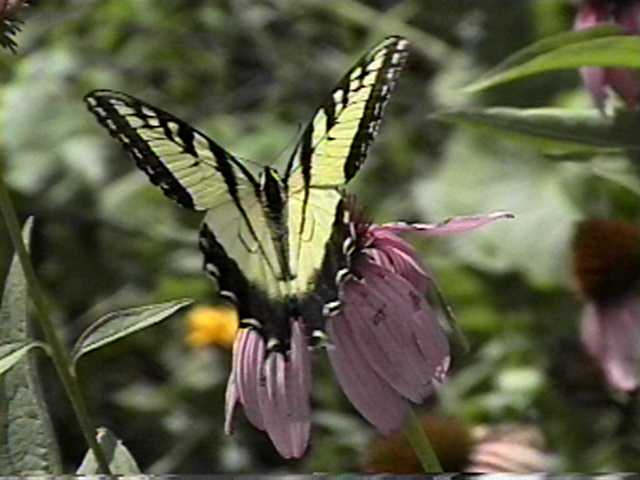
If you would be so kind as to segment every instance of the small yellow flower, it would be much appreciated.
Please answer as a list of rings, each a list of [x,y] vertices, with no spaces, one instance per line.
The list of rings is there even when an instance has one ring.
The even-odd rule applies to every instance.
[[[195,348],[199,348],[209,345],[214,345],[226,348],[230,348],[233,344],[239,323],[236,309],[228,306],[203,306],[193,308],[189,313],[187,317],[188,325],[188,334],[185,341],[191,346]]]

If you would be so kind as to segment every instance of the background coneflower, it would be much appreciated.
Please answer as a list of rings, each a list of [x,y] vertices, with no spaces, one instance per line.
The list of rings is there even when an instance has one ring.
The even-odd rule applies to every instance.
[[[573,263],[577,286],[586,303],[582,321],[582,340],[588,352],[598,360],[610,385],[617,389],[625,391],[635,390],[640,383],[640,298],[638,289],[640,277],[640,230],[637,226],[616,220],[590,220],[579,223],[575,234]]]
[[[619,95],[630,109],[637,108],[640,95],[640,75],[634,70],[617,68],[583,67],[580,72],[586,87],[589,91],[596,105],[603,112],[605,108],[605,103],[611,90]],[[620,26],[626,34],[635,35],[640,34],[640,1],[634,0],[584,0],[579,7],[574,26],[577,31],[600,25],[613,24]]]
[[[545,450],[545,443],[541,431],[533,425],[515,424],[492,426],[481,425],[473,426],[454,418],[430,414],[420,417],[421,424],[446,472],[499,473],[529,473],[547,471],[551,465],[551,458]],[[386,473],[400,475],[423,473],[418,460],[406,438],[399,433],[391,436],[375,438],[368,446],[362,468],[366,473]]]

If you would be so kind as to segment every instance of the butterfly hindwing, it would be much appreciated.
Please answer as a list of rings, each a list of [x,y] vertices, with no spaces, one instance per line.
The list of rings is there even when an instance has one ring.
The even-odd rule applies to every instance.
[[[139,168],[147,174],[152,182],[160,187],[166,195],[185,207],[197,210],[206,210],[237,195],[238,183],[252,182],[252,177],[236,159],[205,135],[175,116],[124,93],[106,90],[96,90],[86,96],[85,100],[90,110],[134,159]]]

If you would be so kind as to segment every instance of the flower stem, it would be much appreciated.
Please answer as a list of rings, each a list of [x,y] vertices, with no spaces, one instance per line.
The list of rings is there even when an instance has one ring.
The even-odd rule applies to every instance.
[[[96,439],[95,430],[90,419],[87,407],[76,379],[71,373],[71,364],[69,356],[51,321],[47,302],[41,290],[28,252],[22,238],[20,226],[8,191],[0,171],[0,212],[3,216],[15,250],[26,278],[29,292],[37,311],[37,317],[50,349],[50,354],[58,374],[70,401],[83,435],[96,460],[101,474],[111,474],[106,458]]]
[[[423,426],[413,410],[410,413],[409,423],[405,430],[405,434],[416,454],[426,474],[433,474],[442,473],[443,470],[424,430]]]

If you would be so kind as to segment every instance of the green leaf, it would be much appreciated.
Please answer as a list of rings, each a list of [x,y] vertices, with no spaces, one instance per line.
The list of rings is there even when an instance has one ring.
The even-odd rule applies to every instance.
[[[10,342],[6,343],[0,344],[0,376],[11,369],[15,365],[25,356],[30,349],[40,345],[35,342]]]
[[[192,299],[182,299],[173,301],[127,309],[111,313],[101,318],[89,327],[80,337],[75,345],[72,353],[74,366],[80,356],[160,322],[166,319],[180,309],[192,303]]]
[[[0,473],[5,474],[21,475],[28,474],[63,473],[58,448],[41,390],[34,358],[27,354],[32,348],[41,344],[30,340],[28,318],[28,309],[29,301],[25,277],[18,259],[14,257],[5,285],[0,310],[0,337],[3,341],[0,352]],[[23,229],[23,238],[28,247],[33,219],[28,219]]]
[[[433,116],[437,119],[448,122],[465,124],[478,127],[485,127],[532,139],[538,140],[545,150],[555,150],[555,153],[576,151],[583,153],[590,147],[590,153],[608,153],[616,151],[640,149],[640,116],[634,112],[618,111],[614,117],[603,117],[596,109],[582,110],[573,110],[557,108],[520,109],[505,107],[494,107],[483,109],[467,109],[441,112]]]
[[[571,44],[602,37],[612,36],[623,33],[622,29],[614,25],[604,25],[588,29],[577,31],[564,32],[544,38],[520,50],[509,56],[499,64],[488,71],[472,84],[465,88],[465,90],[473,89],[475,85],[478,85],[514,67],[522,64],[540,55]]]
[[[473,92],[489,88],[504,83],[532,75],[555,70],[574,69],[585,66],[615,67],[640,68],[640,37],[632,36],[615,35],[606,37],[578,41],[543,52],[533,56],[520,52],[514,55],[521,57],[522,63],[515,64],[511,62],[505,66],[498,66],[479,80],[464,88],[468,92]],[[575,31],[574,35],[580,34]]]
[[[97,429],[96,438],[105,455],[110,470],[113,475],[131,475],[141,473],[140,468],[134,458],[122,442],[111,432],[107,429],[102,427]],[[92,451],[90,449],[86,454],[76,473],[82,475],[91,475],[100,473],[97,463]]]
[[[640,196],[640,180],[637,167],[627,158],[621,157],[609,157],[605,158],[595,157],[590,162],[591,170],[593,174],[606,179],[624,187],[635,194]]]

